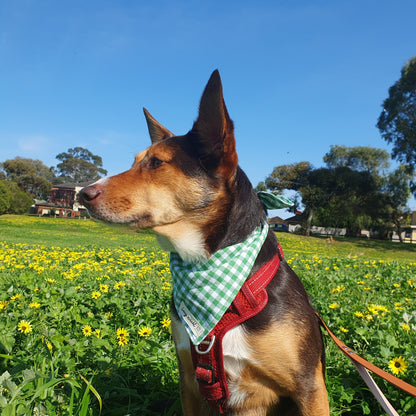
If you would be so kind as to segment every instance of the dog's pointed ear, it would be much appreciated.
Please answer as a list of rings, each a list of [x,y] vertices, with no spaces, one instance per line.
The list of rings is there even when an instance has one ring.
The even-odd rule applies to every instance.
[[[201,98],[198,117],[193,126],[192,131],[196,137],[201,155],[201,163],[208,168],[215,168],[220,174],[231,176],[234,172],[238,164],[238,160],[235,143],[233,122],[230,118],[224,101],[221,80],[218,70],[214,70],[206,86]]]
[[[149,133],[152,143],[156,143],[167,138],[172,137],[175,135],[172,133],[158,122],[157,122],[154,118],[147,110],[148,109],[143,108],[143,110],[147,123]]]

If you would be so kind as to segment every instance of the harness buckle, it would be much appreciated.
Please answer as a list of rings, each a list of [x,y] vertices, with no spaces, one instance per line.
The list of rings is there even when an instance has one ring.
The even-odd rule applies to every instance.
[[[214,344],[215,340],[215,335],[213,335],[210,341],[204,340],[199,344],[197,345],[195,345],[195,350],[198,354],[203,355],[208,354],[211,350]],[[208,345],[208,347],[204,350],[200,350],[200,345]]]

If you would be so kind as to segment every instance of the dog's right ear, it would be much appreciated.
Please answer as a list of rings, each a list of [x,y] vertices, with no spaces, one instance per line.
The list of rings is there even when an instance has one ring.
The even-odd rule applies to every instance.
[[[156,143],[167,138],[172,137],[175,135],[167,129],[154,119],[154,117],[146,110],[148,109],[143,108],[143,110],[147,123],[149,133],[152,143]]]

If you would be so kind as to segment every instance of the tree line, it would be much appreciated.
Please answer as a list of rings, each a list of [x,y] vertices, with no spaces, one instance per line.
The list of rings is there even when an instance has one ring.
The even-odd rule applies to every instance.
[[[102,157],[92,154],[88,149],[80,147],[75,147],[59,154],[55,157],[61,162],[54,167],[48,167],[42,161],[28,158],[17,157],[13,159],[9,159],[0,163],[0,214],[9,213],[20,214],[28,211],[30,207],[33,203],[33,199],[47,200],[53,184],[90,182],[95,181],[108,173],[103,167]]]
[[[388,97],[384,100],[381,113],[376,124],[383,139],[394,145],[391,157],[400,163],[399,168],[389,172],[390,156],[387,151],[368,147],[331,146],[329,151],[324,157],[325,167],[315,168],[307,161],[275,167],[265,180],[257,185],[258,190],[268,189],[277,193],[287,190],[296,191],[293,199],[295,211],[302,204],[304,208],[304,231],[308,235],[312,224],[320,226],[346,228],[349,235],[358,235],[363,228],[369,228],[378,231],[380,235],[386,237],[390,229],[395,228],[401,240],[401,228],[409,219],[409,211],[406,205],[412,193],[416,197],[415,167],[416,163],[416,55],[402,67],[400,79],[389,89]]]

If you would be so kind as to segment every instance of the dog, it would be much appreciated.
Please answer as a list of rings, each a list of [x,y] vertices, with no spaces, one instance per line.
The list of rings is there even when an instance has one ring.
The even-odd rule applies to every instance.
[[[225,105],[220,75],[216,69],[212,74],[201,97],[198,116],[191,129],[186,135],[176,136],[154,119],[145,108],[144,111],[152,144],[136,156],[132,167],[123,173],[102,179],[80,191],[79,199],[96,218],[111,222],[132,224],[138,227],[155,231],[163,248],[177,254],[178,259],[191,264],[202,263],[218,252],[242,242],[256,230],[267,225],[266,212],[249,180],[238,164],[233,124]],[[200,394],[205,388],[209,389],[215,381],[196,380],[193,348],[188,331],[179,315],[178,306],[172,303],[172,332],[178,358],[182,407],[185,416],[199,416],[220,414],[252,416],[281,415],[323,416],[330,415],[325,382],[325,355],[320,326],[302,283],[281,256],[278,267],[264,291],[267,302],[259,313],[233,327],[223,335],[220,349],[227,394],[221,398],[221,405],[213,405]],[[265,238],[246,278],[250,278],[279,254],[279,246],[274,233],[267,227]],[[211,371],[209,366],[199,368],[203,374]]]

